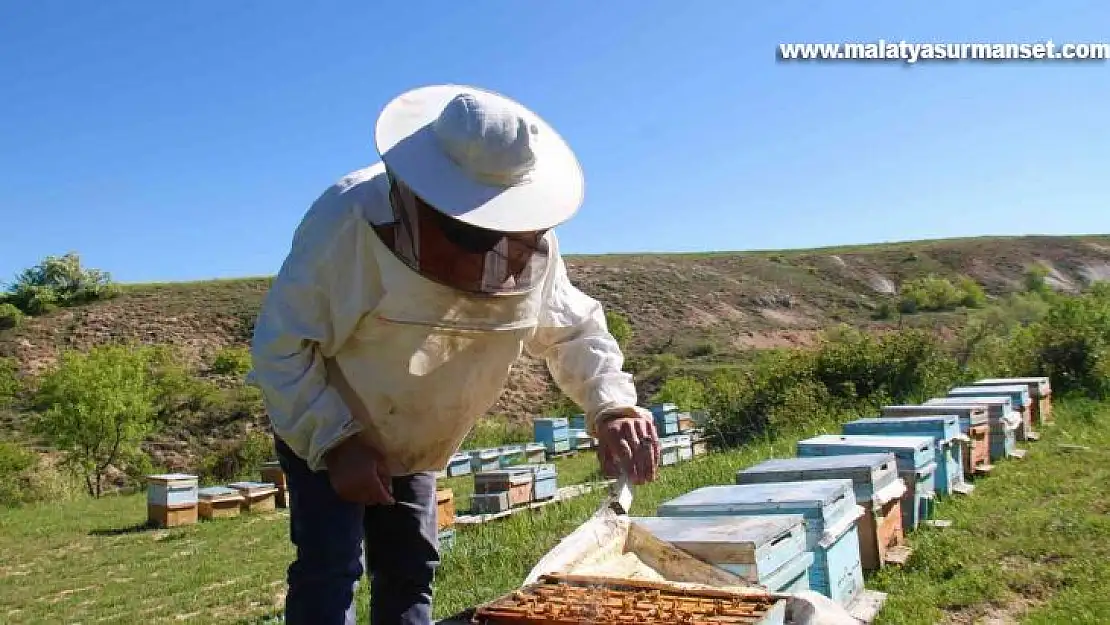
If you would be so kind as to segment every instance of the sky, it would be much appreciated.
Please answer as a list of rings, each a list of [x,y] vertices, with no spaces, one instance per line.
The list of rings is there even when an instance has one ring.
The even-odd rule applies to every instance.
[[[586,200],[576,217],[557,231],[568,254],[783,249],[959,236],[1110,233],[1110,115],[1110,62],[793,62],[776,61],[778,43],[897,42],[1110,42],[1110,4],[1103,1],[769,2],[714,0],[409,1],[177,0],[0,2],[0,283],[48,255],[78,252],[84,262],[123,282],[173,281],[276,274],[288,250],[293,232],[311,202],[344,174],[376,163],[372,126],[388,100],[412,87],[451,81],[501,91],[537,112],[570,143],[585,170]]]

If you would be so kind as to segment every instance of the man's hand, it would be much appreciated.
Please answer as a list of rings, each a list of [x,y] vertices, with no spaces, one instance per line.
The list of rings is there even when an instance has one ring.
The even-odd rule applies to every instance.
[[[395,503],[391,494],[392,478],[379,454],[358,436],[351,436],[329,451],[325,456],[330,481],[333,488],[341,498],[351,502],[369,505],[381,504],[390,505]]]
[[[651,413],[637,407],[629,407],[621,409],[607,411],[600,416],[597,431],[599,444],[598,451],[603,470],[607,477],[614,478],[618,476],[623,468],[632,484],[639,485],[656,480],[660,454],[660,447]]]

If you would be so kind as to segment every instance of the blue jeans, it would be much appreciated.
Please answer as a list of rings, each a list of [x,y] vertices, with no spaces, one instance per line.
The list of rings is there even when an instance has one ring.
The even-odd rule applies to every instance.
[[[439,563],[437,523],[436,480],[433,473],[421,473],[393,478],[393,493],[397,504],[390,506],[364,506],[341,499],[332,488],[326,471],[315,472],[282,441],[278,438],[275,445],[281,466],[286,475],[289,498],[291,539],[296,548],[296,558],[287,570],[288,590],[285,607],[285,623],[292,625],[356,625],[354,595],[357,584],[368,568],[371,581],[370,622],[375,625],[432,625],[432,582]]]

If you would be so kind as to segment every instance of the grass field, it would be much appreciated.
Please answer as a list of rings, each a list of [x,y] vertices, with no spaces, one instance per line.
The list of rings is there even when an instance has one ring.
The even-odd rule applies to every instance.
[[[1105,623],[1110,607],[1110,406],[1095,404],[1072,404],[1058,408],[1058,425],[1046,429],[1025,460],[1002,463],[971,497],[943,502],[937,516],[955,521],[949,530],[920,530],[913,535],[914,557],[903,570],[883,572],[867,584],[891,593],[879,624],[982,623]],[[291,554],[284,511],[167,530],[142,529],[146,506],[141,495],[0,511],[0,621],[7,623],[257,623],[281,610],[285,569]],[[600,493],[482,526],[460,529],[454,549],[446,553],[436,586],[437,615],[443,616],[494,597],[516,586],[535,561],[597,508]],[[793,456],[793,439],[707,456],[663,471],[658,482],[637,490],[633,514],[649,516],[665,500],[707,483],[730,483],[736,470],[771,456]],[[560,462],[560,484],[590,479],[595,469],[593,455],[585,454]],[[464,477],[449,482],[461,495],[469,491]],[[366,613],[366,584],[360,586],[360,612]],[[1059,447],[1060,443],[1084,446],[1080,449]]]

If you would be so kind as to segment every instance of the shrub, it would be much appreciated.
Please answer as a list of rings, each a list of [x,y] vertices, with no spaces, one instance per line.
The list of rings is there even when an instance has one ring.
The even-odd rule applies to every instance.
[[[606,324],[610,333],[611,333],[623,350],[627,348],[633,336],[633,330],[631,324],[624,316],[617,312],[609,310],[605,312]]]
[[[118,293],[118,288],[111,280],[109,274],[99,270],[82,268],[79,256],[73,252],[60,256],[48,256],[38,264],[21,272],[7,290],[6,301],[28,315],[44,314],[59,306],[70,306],[113,297]]]
[[[24,318],[24,313],[17,307],[10,303],[0,303],[0,330],[12,329],[18,327]]]
[[[125,456],[137,454],[139,444],[153,429],[157,406],[158,392],[151,369],[152,353],[149,349],[118,345],[107,345],[94,348],[87,353],[71,351],[63,354],[57,366],[42,379],[37,401],[46,411],[34,422],[34,432],[65,453],[69,465],[83,477],[89,494],[99,498],[103,491],[103,477],[108,468]]]
[[[1024,281],[1026,290],[1031,293],[1046,294],[1052,291],[1047,282],[1047,278],[1050,274],[1049,270],[1043,265],[1038,263],[1027,268],[1024,275]]]
[[[50,501],[54,502],[69,499],[76,490],[74,483],[34,451],[14,442],[0,442],[0,506],[11,507],[41,501]]]
[[[533,427],[527,422],[515,422],[502,415],[492,415],[480,419],[467,436],[462,445],[466,449],[496,447],[508,444],[531,442],[534,438]],[[580,412],[575,406],[572,411],[567,411],[563,414],[557,415],[569,417]]]
[[[213,373],[228,375],[244,376],[250,371],[252,364],[252,359],[249,349],[244,347],[227,347],[218,352],[213,362],[212,369]]]
[[[986,305],[986,295],[981,286],[968,276],[961,276],[956,284],[945,278],[933,274],[905,282],[900,289],[901,301],[898,309],[907,315],[920,311],[949,311],[961,306],[976,308]]]
[[[13,358],[0,358],[0,408],[7,407],[13,403],[20,390],[20,381],[18,377],[18,362]]]
[[[651,398],[652,403],[674,403],[680,410],[685,411],[697,410],[705,407],[706,399],[706,390],[703,384],[697,379],[690,376],[675,376],[667,379],[659,390]]]

